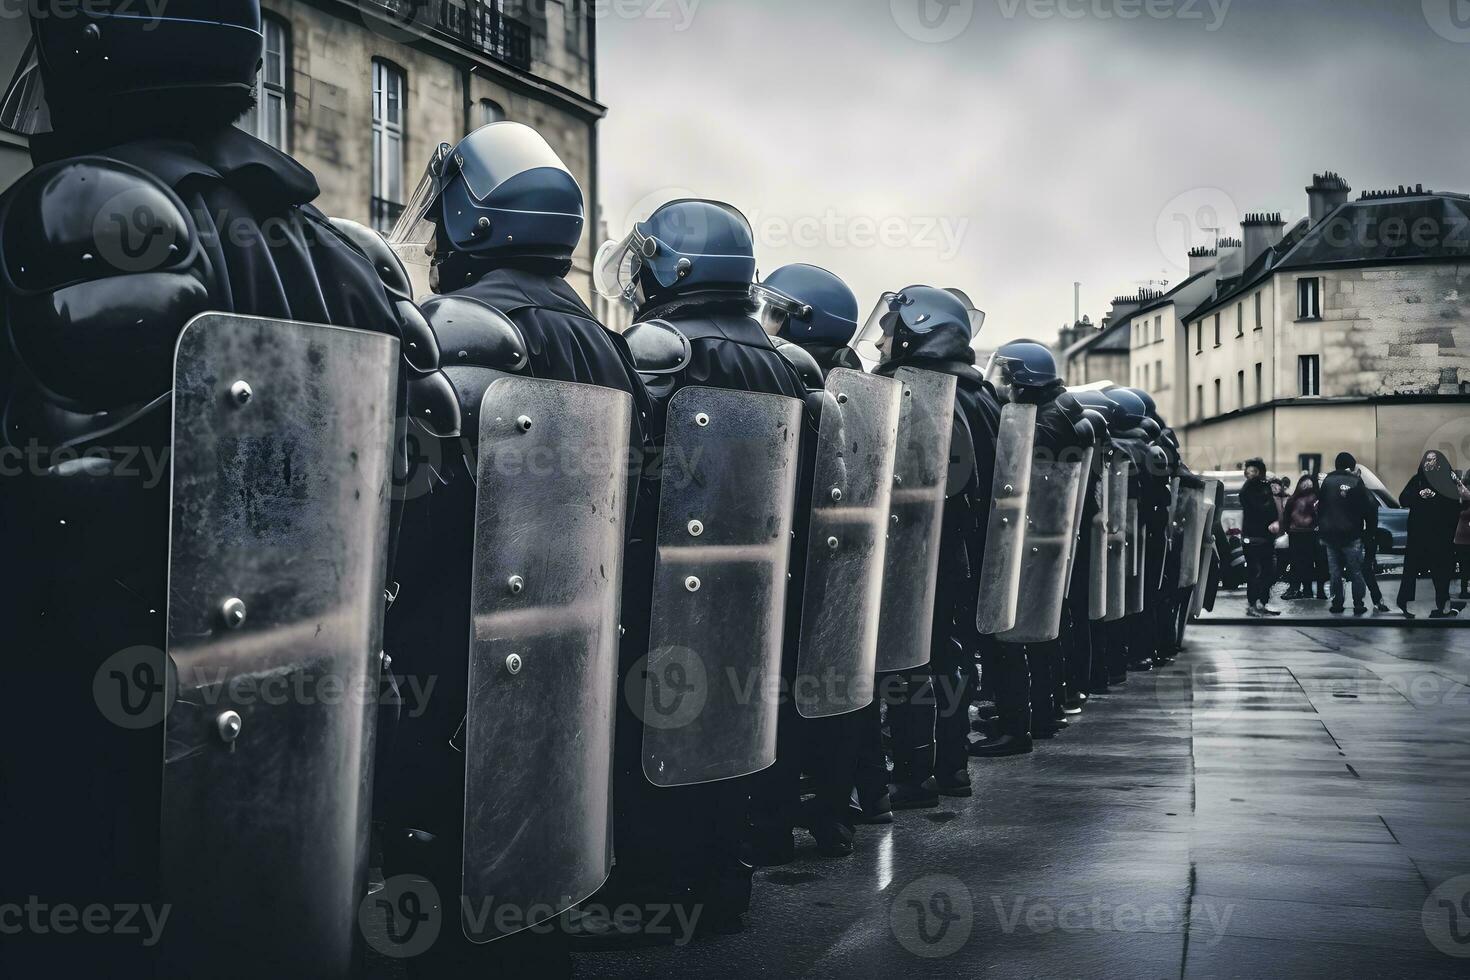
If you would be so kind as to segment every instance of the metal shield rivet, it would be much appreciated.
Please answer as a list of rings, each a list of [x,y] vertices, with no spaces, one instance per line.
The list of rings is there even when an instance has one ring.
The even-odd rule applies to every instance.
[[[227,627],[233,629],[238,628],[244,624],[246,617],[246,607],[241,599],[233,597],[224,601],[221,608],[224,621]]]
[[[243,721],[240,715],[234,710],[226,710],[219,715],[216,720],[217,733],[224,743],[232,743],[237,740],[241,733],[243,725]]]
[[[846,404],[848,401],[848,396],[845,394],[839,393],[837,397],[838,404]]]
[[[514,676],[519,674],[523,667],[523,662],[521,657],[516,654],[512,654],[507,657],[505,662],[508,673]]]
[[[243,380],[237,380],[232,384],[229,392],[231,401],[238,406],[244,406],[253,398],[253,390],[250,384]]]
[[[1002,525],[1008,526],[1010,522],[1009,518],[1004,518],[1004,516],[1001,520]]]
[[[710,417],[704,413],[700,413],[696,415],[695,420],[696,424],[700,427],[707,427],[710,423]]]
[[[700,537],[704,532],[704,525],[698,519],[689,521],[687,528],[691,537]]]
[[[840,488],[833,488],[830,495],[832,501],[837,502],[841,501],[843,496],[842,492]]]
[[[701,586],[701,582],[699,578],[694,576],[690,576],[685,579],[685,586],[687,591],[691,593],[699,592]]]
[[[827,540],[827,544],[830,550],[836,551],[840,545],[838,538],[834,537],[829,537]]]
[[[892,514],[891,517],[891,523],[895,526],[899,524],[900,520],[898,514]]]
[[[1015,493],[1015,489],[1013,485],[1006,484],[1003,489],[1006,494],[1011,494]]]
[[[1039,554],[1039,549],[1034,547],[1030,550],[1032,554]]]
[[[517,418],[517,425],[520,430],[524,432],[529,432],[533,425],[533,420],[528,416],[523,415]]]
[[[508,580],[508,586],[509,590],[512,595],[519,595],[524,590],[525,584],[523,578],[517,575],[513,575]]]
[[[903,482],[903,477],[899,474],[894,474],[894,486],[901,486]]]

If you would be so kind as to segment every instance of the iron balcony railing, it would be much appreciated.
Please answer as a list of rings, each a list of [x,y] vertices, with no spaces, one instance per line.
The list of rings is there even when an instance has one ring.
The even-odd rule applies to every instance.
[[[506,16],[499,0],[356,0],[362,8],[378,13],[391,23],[448,37],[509,66],[525,71],[531,70],[533,30],[529,25]]]

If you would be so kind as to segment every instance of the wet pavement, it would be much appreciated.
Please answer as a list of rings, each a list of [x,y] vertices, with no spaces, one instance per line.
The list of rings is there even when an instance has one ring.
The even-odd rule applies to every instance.
[[[672,948],[576,956],[577,977],[899,977],[1159,977],[1468,977],[1470,968],[1470,631],[1296,627],[1193,626],[1185,655],[1163,672],[1133,676],[1126,687],[1094,701],[1070,729],[1029,756],[971,764],[976,796],[900,815],[891,827],[861,827],[852,858],[828,862],[805,849],[793,865],[758,872],[747,931]]]

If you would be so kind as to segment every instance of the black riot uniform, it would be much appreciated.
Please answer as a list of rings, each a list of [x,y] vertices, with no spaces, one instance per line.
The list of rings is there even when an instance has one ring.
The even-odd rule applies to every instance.
[[[364,229],[331,222],[310,203],[319,195],[315,177],[291,159],[230,125],[253,81],[259,56],[258,9],[244,2],[237,27],[168,18],[152,21],[146,36],[113,51],[107,67],[89,62],[69,70],[45,57],[49,45],[70,51],[67,30],[109,32],[117,25],[111,14],[36,25],[54,130],[31,136],[35,167],[0,199],[1,300],[7,340],[0,387],[5,407],[4,445],[26,461],[0,492],[0,527],[10,571],[0,603],[15,690],[30,691],[1,713],[7,787],[0,901],[33,895],[52,906],[156,902],[164,683],[142,659],[108,660],[133,649],[164,649],[170,519],[170,397],[175,339],[193,315],[215,311],[352,327],[400,337],[406,358],[398,398],[428,431],[452,433],[459,422],[429,334],[408,298],[392,253],[369,254]],[[149,951],[132,936],[78,934],[7,938],[7,969],[137,974]],[[173,58],[181,37],[220,48],[216,64]],[[150,77],[163,88],[132,90]]]
[[[701,930],[727,931],[740,928],[750,904],[752,865],[745,859],[744,846],[753,776],[675,788],[655,787],[644,774],[642,751],[643,729],[640,679],[633,675],[648,651],[661,472],[659,462],[669,401],[683,388],[695,386],[771,394],[804,401],[808,390],[793,365],[779,354],[755,317],[753,238],[747,220],[732,207],[713,202],[684,200],[665,205],[635,230],[634,237],[658,243],[657,259],[635,249],[626,254],[643,256],[630,266],[611,248],[610,273],[598,272],[604,293],[623,296],[637,304],[636,323],[624,334],[652,399],[649,430],[656,460],[645,467],[638,514],[624,572],[630,588],[625,603],[614,787],[616,863],[609,884],[586,905],[590,909],[639,908],[639,922],[584,919],[577,929],[592,948],[629,941],[670,941],[675,936],[664,921],[669,905],[695,917]],[[798,575],[792,593],[800,596]]]
[[[866,814],[881,815],[886,767],[882,756],[881,710],[886,710],[893,755],[891,802],[895,809],[935,806],[939,795],[966,796],[972,794],[968,772],[968,707],[975,688],[975,662],[981,641],[975,629],[977,592],[988,527],[1000,406],[994,389],[976,368],[972,337],[983,317],[958,294],[929,287],[913,287],[887,296],[859,343],[880,341],[867,335],[875,326],[881,333],[880,351],[884,359],[874,373],[891,377],[903,366],[953,375],[957,385],[949,487],[944,511],[929,667],[878,679],[883,709],[876,702],[866,713],[861,735],[858,789]]]
[[[1084,475],[1083,508],[1078,529],[1079,539],[1063,615],[1061,636],[1065,683],[1064,709],[1069,714],[1079,712],[1091,690],[1094,650],[1091,598],[1091,584],[1094,574],[1091,543],[1092,529],[1101,509],[1103,475],[1109,440],[1105,416],[1068,394],[1063,403],[1082,435],[1091,437],[1095,451],[1090,471]]]
[[[385,874],[427,876],[445,907],[444,923],[434,948],[407,961],[415,975],[445,977],[509,971],[562,976],[571,970],[564,935],[547,925],[478,947],[465,941],[456,900],[460,894],[465,812],[465,736],[477,493],[475,480],[480,405],[492,381],[507,374],[599,386],[629,393],[634,399],[632,446],[641,451],[650,402],[624,339],[602,326],[565,279],[578,233],[537,224],[520,232],[515,249],[475,249],[456,239],[454,225],[431,207],[429,215],[434,222],[434,282],[439,293],[421,305],[444,353],[444,366],[465,420],[463,436],[426,447],[422,466],[429,471],[404,508],[405,542],[395,576],[396,599],[387,625],[387,646],[405,699],[380,776],[386,829]],[[539,135],[519,124],[496,124],[473,133],[454,150],[458,158],[494,158],[529,146],[550,153]],[[582,196],[567,173],[559,206],[567,214],[581,214]],[[478,199],[485,208],[514,206],[493,192]],[[440,196],[456,187],[440,173]]]

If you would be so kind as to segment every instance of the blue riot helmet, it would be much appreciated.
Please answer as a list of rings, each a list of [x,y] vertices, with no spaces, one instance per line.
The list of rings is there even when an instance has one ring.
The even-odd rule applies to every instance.
[[[583,194],[574,177],[546,140],[535,130],[518,122],[491,123],[472,132],[457,145],[440,144],[388,240],[393,245],[433,243],[436,262],[442,262],[450,252],[479,256],[517,256],[569,261],[581,238],[585,221]]]
[[[154,99],[171,92],[216,90],[235,93],[239,111],[243,112],[253,91],[264,48],[259,0],[172,0],[156,7],[144,7],[121,0],[96,0],[81,5],[65,0],[34,0],[30,12],[32,43],[0,106],[0,126],[31,136],[51,130],[54,116],[69,119],[71,125],[94,124],[100,106],[145,93]]]
[[[1122,409],[1123,414],[1122,425],[1122,431],[1140,430],[1147,415],[1147,407],[1145,402],[1134,392],[1126,388],[1116,387],[1107,390],[1104,394]]]
[[[750,295],[756,271],[753,234],[747,218],[732,206],[719,202],[685,199],[664,204],[645,221],[637,223],[623,240],[604,244],[594,264],[594,281],[600,293],[610,299],[625,299],[640,308],[696,293],[721,293]]]
[[[917,357],[973,363],[973,341],[984,322],[985,314],[975,308],[961,291],[926,286],[911,286],[899,292],[884,293],[854,343],[854,348],[865,358],[882,362]]]
[[[761,305],[761,319],[768,333],[797,344],[811,343],[841,347],[850,344],[857,331],[859,310],[856,296],[843,280],[827,270],[807,264],[793,264],[777,269],[760,283],[754,294]]]
[[[1034,401],[1039,393],[1062,386],[1052,352],[1042,344],[1033,341],[1021,340],[1005,344],[993,354],[986,369],[986,377],[1007,400]]]
[[[1142,389],[1134,387],[1130,387],[1125,389],[1135,395],[1144,403],[1147,416],[1157,421],[1159,417],[1157,413],[1157,406],[1153,397],[1146,391]]]
[[[1105,422],[1109,434],[1119,433],[1128,428],[1126,410],[1101,390],[1089,388],[1079,388],[1068,391],[1084,409],[1095,412],[1100,415]]]

